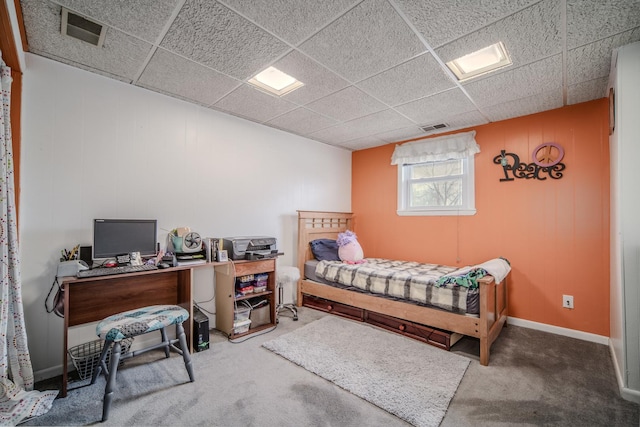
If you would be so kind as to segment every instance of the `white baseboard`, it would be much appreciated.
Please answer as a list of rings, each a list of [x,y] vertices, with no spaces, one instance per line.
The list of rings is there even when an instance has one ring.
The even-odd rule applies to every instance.
[[[555,326],[512,317],[508,317],[508,324],[542,331],[605,345],[609,347],[620,394],[623,399],[640,404],[640,391],[624,387],[624,385],[620,370],[620,366],[617,360],[610,338],[595,334]]]
[[[609,347],[616,377],[621,397],[626,400],[640,404],[640,390],[631,389],[624,386],[624,382],[621,374],[619,361],[617,360],[616,355],[609,337],[599,335],[555,326],[531,321],[517,318],[509,317],[507,323],[511,325],[523,327],[542,331],[605,345]]]
[[[558,335],[565,336],[591,342],[592,342],[609,346],[609,337],[599,335],[551,325],[536,322],[512,317],[508,317],[507,323],[511,325],[552,333]]]
[[[614,368],[619,389],[620,395],[626,400],[640,404],[640,391],[638,390],[630,389],[625,387],[620,368],[620,365],[617,358],[612,344],[610,339],[609,347]]]
[[[640,391],[627,388],[623,387],[620,387],[620,393],[622,397],[626,400],[639,404],[640,404]]]
[[[34,381],[36,382],[52,378],[57,376],[62,375],[63,369],[62,364],[56,366],[40,370],[34,372]]]
[[[36,371],[34,371],[34,381],[36,382],[49,379],[63,374],[63,365],[59,365]],[[131,348],[132,351],[138,350],[153,345],[159,341],[159,337],[155,334],[144,335],[136,337]],[[171,329],[166,332],[169,339],[175,338],[175,330]],[[75,368],[71,360],[68,361],[68,369],[71,373]]]

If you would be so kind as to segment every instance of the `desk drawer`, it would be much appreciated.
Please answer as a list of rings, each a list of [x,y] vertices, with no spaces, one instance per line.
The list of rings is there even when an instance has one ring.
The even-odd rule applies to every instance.
[[[275,259],[270,259],[272,260],[254,261],[246,263],[235,263],[235,276],[238,277],[253,274],[263,273],[267,272],[271,272],[275,270]]]

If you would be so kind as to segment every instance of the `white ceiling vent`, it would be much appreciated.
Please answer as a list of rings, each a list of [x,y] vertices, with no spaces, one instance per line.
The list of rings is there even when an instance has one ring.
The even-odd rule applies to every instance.
[[[62,8],[61,25],[61,34],[69,36],[83,41],[98,47],[102,47],[106,30],[106,27],[102,25],[74,13],[65,8]]]
[[[448,126],[447,124],[441,123],[442,124],[438,124],[423,126],[420,128],[425,132],[429,132],[445,128],[449,127]]]

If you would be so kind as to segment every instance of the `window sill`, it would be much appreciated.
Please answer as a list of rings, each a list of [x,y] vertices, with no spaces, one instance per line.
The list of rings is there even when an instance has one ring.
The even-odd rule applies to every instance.
[[[462,209],[448,210],[444,209],[440,210],[434,210],[397,210],[397,215],[402,216],[471,216],[476,214],[476,209]]]

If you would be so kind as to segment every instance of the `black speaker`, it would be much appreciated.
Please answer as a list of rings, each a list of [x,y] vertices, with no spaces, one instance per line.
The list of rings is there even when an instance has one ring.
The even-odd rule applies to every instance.
[[[79,258],[80,260],[85,262],[88,266],[91,266],[93,262],[92,255],[92,246],[80,246],[79,251]]]
[[[203,351],[209,349],[209,320],[207,316],[203,313],[196,307],[194,307],[193,312],[193,329],[192,333],[193,339],[193,347],[195,352]]]

